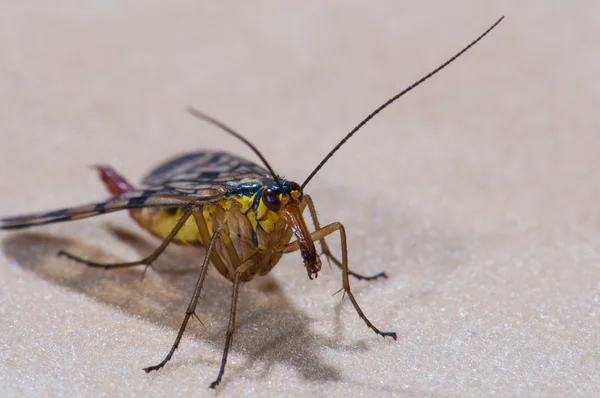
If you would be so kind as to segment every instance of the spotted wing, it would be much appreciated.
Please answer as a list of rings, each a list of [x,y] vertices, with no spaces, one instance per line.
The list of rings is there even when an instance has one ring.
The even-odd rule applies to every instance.
[[[195,202],[196,198],[193,197],[164,194],[148,191],[132,191],[125,194],[117,196],[106,201],[75,207],[68,208],[42,213],[36,213],[0,219],[0,229],[18,229],[47,224],[81,219],[126,209],[130,209],[150,207],[180,207],[189,206]],[[217,197],[223,197],[223,191],[220,190]]]
[[[142,183],[150,189],[154,189],[158,187],[171,193],[175,193],[196,196],[208,187],[225,189],[229,192],[233,192],[241,185],[262,185],[270,184],[273,180],[269,172],[261,166],[238,156],[223,152],[202,151],[183,155],[165,162],[150,172],[148,176],[143,179]]]
[[[16,229],[86,218],[106,213],[127,209],[155,207],[183,207],[198,203],[207,203],[219,200],[231,193],[256,189],[272,180],[267,170],[247,160],[224,152],[198,152],[177,157],[158,166],[143,180],[144,188],[118,195],[106,201],[41,213],[37,213],[0,219],[0,229]]]

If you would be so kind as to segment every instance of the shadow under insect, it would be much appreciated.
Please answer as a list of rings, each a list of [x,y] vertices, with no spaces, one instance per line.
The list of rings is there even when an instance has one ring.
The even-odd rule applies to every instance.
[[[116,262],[123,260],[110,254],[109,248],[94,246],[71,239],[40,232],[24,232],[7,237],[2,243],[5,254],[26,270],[49,282],[87,295],[99,301],[116,307],[131,315],[141,317],[161,326],[174,329],[173,340],[180,325],[194,288],[205,250],[201,248],[171,246],[146,272],[143,266],[110,270],[89,267],[56,255],[59,250],[66,250],[96,261]],[[273,277],[267,275],[243,286],[240,292],[236,337],[233,350],[247,357],[241,366],[232,366],[230,378],[263,362],[262,374],[266,376],[272,366],[281,363],[294,369],[307,379],[319,381],[333,381],[342,379],[340,371],[325,363],[318,354],[323,348],[365,350],[366,346],[359,343],[350,347],[337,343],[335,338],[315,334],[310,329],[311,319],[293,306]],[[203,325],[195,321],[188,325],[184,336],[203,339],[220,348],[224,342],[231,300],[231,283],[210,271],[206,278],[196,312]],[[110,232],[135,250],[140,257],[146,256],[157,244],[123,228],[108,226]],[[170,368],[181,364],[176,355],[161,372],[168,372]],[[166,346],[163,352],[156,352],[156,362],[160,361],[170,347]]]

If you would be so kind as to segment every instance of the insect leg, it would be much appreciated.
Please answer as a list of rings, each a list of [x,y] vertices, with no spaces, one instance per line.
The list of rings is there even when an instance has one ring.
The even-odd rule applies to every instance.
[[[184,319],[180,327],[178,334],[174,343],[167,355],[159,364],[143,368],[148,373],[155,370],[161,369],[171,358],[175,351],[178,347],[185,330],[190,317],[195,314],[195,309],[197,305],[205,278],[210,264],[210,260],[217,241],[221,236],[223,228],[219,228],[215,232],[209,243],[200,273],[196,285],[193,295],[188,305]]]
[[[397,338],[396,332],[383,332],[374,326],[365,315],[358,304],[352,293],[349,281],[349,277],[346,233],[343,225],[338,222],[334,222],[312,233],[311,234],[311,240],[320,240],[336,231],[339,231],[341,240],[342,258],[341,266],[342,272],[343,289],[350,299],[360,318],[376,333],[384,337],[392,337],[395,341]],[[284,253],[292,252],[299,249],[299,246],[297,242],[291,242],[284,247],[282,251]]]
[[[323,254],[341,269],[343,270],[343,266],[341,262],[332,254],[324,238],[319,240]],[[316,210],[313,202],[310,196],[305,194],[304,197],[309,209],[310,214],[316,229],[316,230],[320,230],[320,223],[318,219]],[[360,280],[374,280],[380,278],[387,278],[387,274],[383,271],[373,275],[367,276],[348,270],[348,274]]]
[[[148,266],[152,264],[172,241],[183,226],[192,214],[194,209],[191,206],[187,208],[178,222],[169,234],[163,241],[161,245],[152,253],[147,257],[139,261],[107,264],[105,263],[99,263],[86,260],[71,254],[64,250],[59,250],[58,255],[63,255],[74,261],[82,263],[92,267],[101,267],[106,269],[110,269],[128,267],[140,265],[144,265]]]
[[[233,334],[235,330],[236,312],[239,283],[243,274],[256,264],[256,260],[253,255],[242,263],[228,234],[223,231],[221,227],[218,234],[227,252],[227,261],[223,261],[220,255],[210,256],[207,252],[207,258],[210,257],[214,265],[221,271],[225,271],[229,279],[233,281],[233,289],[229,323],[226,335],[226,340],[221,364],[217,378],[208,386],[213,390],[220,382],[223,376],[229,351],[231,347]],[[208,228],[201,212],[195,212],[194,217],[200,233],[205,241],[208,240]],[[214,233],[211,242],[215,239],[217,232]],[[194,305],[194,309],[197,302]]]
[[[224,373],[228,355],[228,353],[232,343],[232,338],[235,330],[238,293],[241,272],[236,272],[236,275],[234,279],[233,285],[230,316],[226,336],[226,340],[222,359],[221,364],[217,378],[210,384],[209,388],[215,389],[220,382]],[[244,267],[243,266],[238,269],[240,270]],[[254,264],[252,263],[245,263],[248,264]]]
[[[232,298],[231,305],[230,316],[223,355],[219,372],[216,380],[210,384],[209,388],[215,389],[220,382],[224,373],[225,368],[229,351],[231,347],[233,335],[235,330],[239,284],[241,280],[241,276],[256,264],[255,258],[251,257],[243,263],[237,268],[233,283]]]

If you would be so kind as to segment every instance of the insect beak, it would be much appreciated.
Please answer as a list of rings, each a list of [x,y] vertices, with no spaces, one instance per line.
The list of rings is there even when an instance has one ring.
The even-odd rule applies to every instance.
[[[278,214],[292,230],[295,236],[306,268],[310,279],[316,278],[321,268],[321,261],[318,255],[313,241],[311,237],[299,207],[297,204],[291,203],[282,205],[278,212]]]

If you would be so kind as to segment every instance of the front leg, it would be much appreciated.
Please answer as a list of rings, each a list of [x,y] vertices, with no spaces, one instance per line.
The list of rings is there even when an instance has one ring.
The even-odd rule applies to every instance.
[[[338,230],[340,234],[342,253],[342,259],[341,264],[343,285],[343,289],[350,299],[360,318],[376,333],[384,337],[392,337],[395,341],[397,338],[396,332],[383,332],[373,325],[363,312],[357,302],[351,291],[351,289],[348,275],[350,274],[348,268],[347,243],[345,230],[343,224],[336,222],[328,225],[310,234],[310,236],[313,241],[320,240]],[[282,253],[287,253],[299,250],[299,244],[295,241],[288,244],[282,248]]]
[[[308,206],[311,217],[315,226],[316,231],[321,229],[317,214],[312,198],[308,195],[304,195],[305,202]],[[332,254],[324,238],[319,239],[319,241],[323,254],[331,261],[343,270],[343,266],[341,262]],[[360,280],[374,280],[380,278],[387,278],[387,274],[383,271],[373,275],[367,276],[348,270],[348,274]]]

